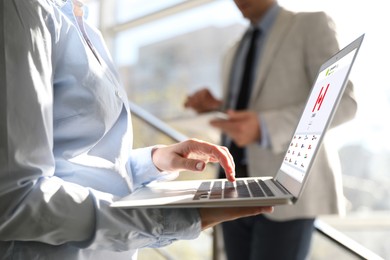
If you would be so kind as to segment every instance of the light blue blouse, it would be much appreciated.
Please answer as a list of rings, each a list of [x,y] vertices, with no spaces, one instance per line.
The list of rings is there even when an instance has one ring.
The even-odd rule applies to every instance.
[[[115,68],[104,44],[100,33],[86,23],[82,24],[85,30],[84,36],[72,12],[72,2],[67,0],[62,7],[49,0],[0,0],[0,202],[0,259],[95,259],[128,259],[135,256],[138,248],[164,246],[178,239],[192,239],[200,234],[200,221],[197,209],[166,210],[154,209],[123,210],[110,208],[109,204],[118,196],[126,195],[138,186],[154,180],[174,178],[178,173],[158,172],[151,160],[151,147],[133,150],[131,119],[126,96]],[[87,43],[87,39],[92,43],[91,48]]]

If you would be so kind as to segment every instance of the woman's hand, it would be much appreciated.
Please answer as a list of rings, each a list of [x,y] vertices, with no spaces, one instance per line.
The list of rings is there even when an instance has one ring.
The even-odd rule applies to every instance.
[[[153,151],[152,159],[156,167],[163,171],[179,171],[183,170],[202,171],[205,167],[206,163],[211,162],[219,162],[224,169],[228,180],[233,182],[235,179],[234,162],[231,155],[226,147],[216,145],[206,142],[194,139],[192,139],[172,145],[158,147]],[[270,213],[273,211],[273,207],[269,206],[270,207],[246,207],[224,208],[200,208],[199,213],[201,218],[202,230],[212,227],[222,222],[233,220],[238,218],[251,216],[266,213]]]
[[[212,227],[218,224],[226,221],[230,221],[239,218],[252,216],[264,213],[272,213],[274,207],[268,206],[270,207],[245,207],[223,208],[200,208],[199,211],[201,219],[202,230]]]
[[[219,163],[225,171],[227,179],[232,182],[235,181],[235,167],[233,158],[226,147],[221,146],[198,140],[194,139],[192,139],[172,145],[158,147],[153,151],[152,156],[153,162],[157,168],[163,171],[181,171],[185,170],[196,171],[203,171],[208,162]]]

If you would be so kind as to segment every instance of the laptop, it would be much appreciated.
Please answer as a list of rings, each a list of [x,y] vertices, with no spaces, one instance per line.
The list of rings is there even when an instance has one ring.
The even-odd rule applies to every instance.
[[[172,208],[205,207],[236,207],[259,206],[269,206],[287,204],[293,204],[299,199],[309,175],[311,167],[347,84],[349,74],[365,34],[363,34],[328,60],[321,66],[302,114],[280,167],[275,177],[259,177],[237,178],[233,184],[225,179],[191,180],[181,181],[152,182],[136,190],[131,194],[112,203],[112,207],[130,208],[147,207]]]

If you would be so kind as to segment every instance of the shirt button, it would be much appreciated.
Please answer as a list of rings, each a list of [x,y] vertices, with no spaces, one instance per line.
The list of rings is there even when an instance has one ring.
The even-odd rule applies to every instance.
[[[122,98],[122,96],[118,90],[115,90],[115,94],[118,98]]]

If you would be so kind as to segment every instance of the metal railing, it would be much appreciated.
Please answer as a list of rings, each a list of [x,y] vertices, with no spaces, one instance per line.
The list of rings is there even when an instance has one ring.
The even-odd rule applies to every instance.
[[[353,240],[334,228],[327,224],[323,221],[317,219],[315,222],[315,230],[320,234],[329,240],[334,244],[345,250],[349,253],[361,259],[378,260],[383,260],[383,258],[379,256],[360,244]]]
[[[314,224],[316,232],[321,235],[335,245],[346,251],[346,252],[360,259],[379,260],[383,260],[383,258],[374,253],[368,249],[342,233],[334,228],[327,224],[323,221],[317,219]],[[168,125],[139,106],[131,102],[129,102],[132,113],[135,116],[139,119],[159,132],[167,136],[176,142],[180,142],[188,139],[188,137],[180,133]],[[219,259],[214,256],[213,259]],[[169,255],[166,259],[170,259]],[[166,251],[164,254],[166,255]]]

